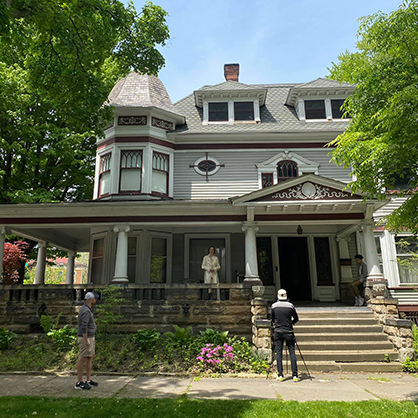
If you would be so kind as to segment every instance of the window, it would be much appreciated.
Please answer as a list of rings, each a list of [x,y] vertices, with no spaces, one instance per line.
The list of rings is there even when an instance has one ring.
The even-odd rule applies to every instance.
[[[189,278],[194,282],[203,282],[204,278],[204,272],[201,268],[203,257],[208,254],[208,249],[210,246],[214,246],[216,250],[215,255],[218,257],[221,267],[218,271],[218,276],[221,283],[225,282],[225,267],[226,259],[225,261],[226,254],[225,243],[225,239],[219,238],[194,238],[189,240]]]
[[[120,192],[128,192],[135,191],[139,192],[141,189],[142,165],[142,151],[121,151],[121,160],[120,183]]]
[[[152,192],[157,194],[167,196],[168,194],[169,167],[169,156],[165,154],[155,152],[153,153],[152,188]]]
[[[325,101],[323,100],[305,100],[305,115],[306,119],[326,119],[325,105]]]
[[[110,192],[110,173],[111,153],[105,155],[100,158],[100,162],[99,185],[99,197],[102,196],[108,195]]]
[[[99,239],[95,239],[93,243],[93,248],[91,260],[91,282],[94,284],[101,284],[102,278],[103,269],[104,247],[104,237]]]
[[[235,121],[249,121],[247,120],[253,121],[254,119],[254,106],[253,102],[235,102],[234,105],[234,115]]]
[[[418,284],[418,258],[416,254],[418,249],[418,238],[411,236],[396,236],[395,239],[396,249],[398,261],[399,271],[400,284]]]
[[[167,279],[167,238],[151,237],[151,256],[150,279],[150,283],[166,283]]]
[[[226,102],[222,102],[218,103],[209,103],[209,121],[228,121],[228,103]]]
[[[344,99],[333,99],[331,100],[332,118],[335,119],[340,119],[344,116],[345,110],[340,108],[343,106],[343,105],[345,101]],[[348,117],[347,115],[344,117]]]
[[[216,169],[217,165],[214,161],[210,160],[204,160],[199,163],[198,162],[197,168],[202,172],[207,173],[205,172],[210,173]]]
[[[416,175],[413,171],[408,168],[404,168],[406,169],[403,169],[402,173],[396,174],[393,175],[394,186],[393,187],[394,190],[408,190],[412,188],[411,184],[413,184],[417,181],[415,180]]]
[[[298,168],[297,164],[293,161],[282,161],[277,164],[278,181],[279,183],[284,181],[298,176]]]
[[[273,173],[262,173],[262,188],[264,188],[272,186],[274,183],[273,177]]]

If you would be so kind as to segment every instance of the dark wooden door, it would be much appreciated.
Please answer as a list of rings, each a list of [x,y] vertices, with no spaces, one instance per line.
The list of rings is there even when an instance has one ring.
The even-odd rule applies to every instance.
[[[308,249],[306,237],[279,237],[278,241],[280,272],[280,277],[281,287],[287,291],[289,299],[293,301],[311,300],[311,293],[309,267]]]

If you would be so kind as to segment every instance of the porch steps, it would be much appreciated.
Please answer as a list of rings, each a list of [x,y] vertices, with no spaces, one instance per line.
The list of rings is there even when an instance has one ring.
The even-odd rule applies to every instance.
[[[373,312],[368,307],[303,307],[299,308],[296,306],[300,320],[295,326],[295,335],[304,360],[310,372],[398,372],[402,369],[398,360],[398,355],[384,332],[382,327],[375,318]],[[301,374],[307,372],[297,347],[296,352],[298,360],[298,367]],[[290,372],[290,359],[288,357],[289,367]],[[282,355],[286,360],[285,353]]]

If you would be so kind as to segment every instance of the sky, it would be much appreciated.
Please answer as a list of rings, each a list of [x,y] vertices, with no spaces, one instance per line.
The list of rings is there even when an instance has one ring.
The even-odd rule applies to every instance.
[[[256,84],[308,82],[328,74],[327,68],[338,60],[338,55],[346,51],[355,52],[356,36],[359,25],[358,18],[373,14],[380,10],[386,14],[396,10],[403,0],[197,0],[153,0],[153,3],[159,5],[169,13],[167,20],[170,31],[170,39],[165,47],[159,48],[166,60],[165,67],[159,72],[159,77],[164,84],[173,103],[190,94],[204,85],[216,84],[224,81],[223,68],[225,63],[240,63],[239,81],[248,84]],[[144,4],[144,0],[133,0],[137,11],[141,10]]]

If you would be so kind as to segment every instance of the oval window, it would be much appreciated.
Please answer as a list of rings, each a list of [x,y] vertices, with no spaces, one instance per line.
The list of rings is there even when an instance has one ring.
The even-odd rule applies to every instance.
[[[202,160],[198,165],[198,169],[204,172],[211,172],[215,170],[216,168],[216,164],[214,161],[210,160]]]

